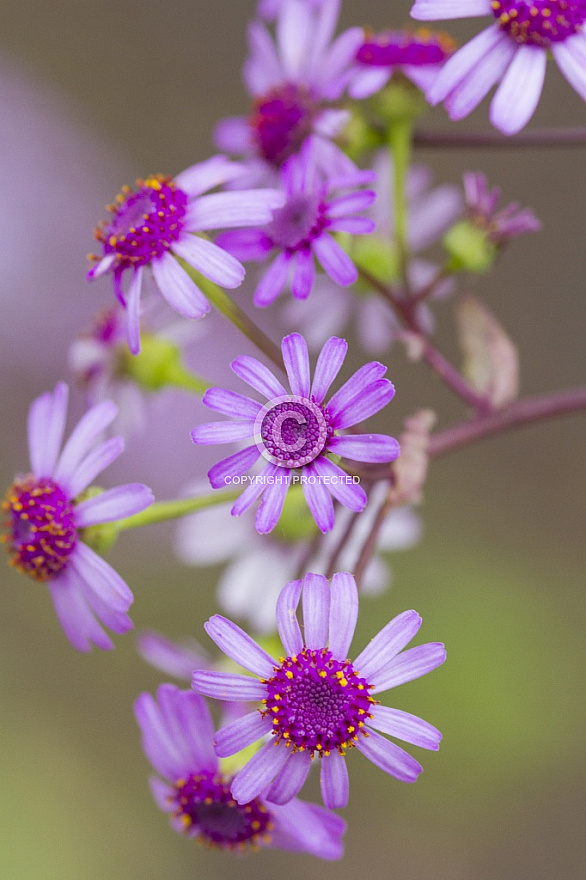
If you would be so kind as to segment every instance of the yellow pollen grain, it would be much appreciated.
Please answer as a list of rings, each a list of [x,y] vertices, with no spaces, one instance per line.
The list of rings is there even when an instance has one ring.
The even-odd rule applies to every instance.
[[[285,673],[287,678],[291,679],[295,676],[294,675],[292,671],[286,671],[286,673]]]
[[[322,670],[318,673],[319,677],[324,678],[328,675],[327,674],[325,670]]]
[[[550,9],[548,8],[543,8],[541,12],[542,16],[547,18],[551,16],[552,13]]]
[[[278,707],[274,706],[272,708],[271,706],[271,711],[275,712],[276,714],[279,710]]]

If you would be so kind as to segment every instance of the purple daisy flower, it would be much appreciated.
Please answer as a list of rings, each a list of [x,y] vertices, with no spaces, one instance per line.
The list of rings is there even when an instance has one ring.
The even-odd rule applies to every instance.
[[[353,167],[352,162],[328,140],[338,134],[350,119],[349,112],[332,105],[341,97],[346,86],[348,73],[362,39],[362,29],[355,27],[334,38],[341,0],[326,0],[320,3],[310,3],[305,0],[284,0],[279,7],[276,24],[276,44],[263,23],[256,21],[249,26],[250,53],[244,68],[244,78],[247,89],[254,98],[254,108],[250,117],[233,117],[222,120],[216,128],[215,140],[220,149],[235,155],[246,155],[251,182],[266,179],[267,175],[299,150],[308,135],[319,135],[320,164],[338,173]]]
[[[220,155],[192,166],[174,178],[158,175],[137,182],[136,191],[124,186],[114,205],[108,206],[114,216],[97,227],[96,238],[103,246],[103,256],[89,255],[97,263],[88,274],[89,281],[106,273],[113,273],[115,295],[127,310],[128,345],[133,354],[140,352],[140,299],[144,267],[150,266],[157,286],[168,303],[182,316],[193,319],[201,318],[211,309],[206,298],[176,258],[183,260],[211,281],[225,288],[240,286],[245,274],[244,268],[235,258],[199,234],[211,230],[267,223],[272,218],[272,210],[282,204],[282,194],[273,190],[243,190],[203,195],[208,191],[242,174],[242,167]],[[125,272],[131,273],[127,295],[122,290],[122,278]]]
[[[230,791],[239,803],[246,802],[266,789],[269,802],[286,803],[302,788],[314,757],[320,756],[322,797],[326,806],[333,809],[346,806],[348,799],[348,775],[345,760],[347,750],[354,747],[380,768],[401,781],[414,782],[423,769],[417,761],[378,731],[426,749],[438,750],[441,735],[438,730],[416,716],[381,705],[371,696],[427,674],[445,661],[445,649],[441,643],[428,643],[400,653],[418,632],[422,618],[414,611],[407,611],[392,620],[375,636],[353,662],[347,658],[358,615],[358,594],[353,575],[343,572],[334,574],[330,585],[324,576],[308,573],[303,580],[291,581],[282,589],[277,606],[277,624],[285,655],[276,662],[239,627],[217,614],[204,626],[212,639],[227,655],[259,678],[258,682],[236,674],[195,671],[192,685],[197,692],[223,700],[239,697],[261,701],[261,708],[217,732],[216,753],[221,757],[233,754],[268,734],[273,736],[236,775]],[[303,590],[303,636],[295,613]]]
[[[166,683],[158,688],[156,701],[149,693],[142,693],[135,704],[135,715],[141,730],[143,750],[156,771],[164,778],[153,776],[150,781],[152,793],[158,806],[171,816],[172,827],[210,847],[239,852],[260,847],[305,852],[327,860],[339,859],[343,852],[342,838],[346,825],[342,818],[318,806],[295,799],[284,805],[268,803],[262,790],[245,802],[236,802],[230,791],[232,777],[223,774],[213,748],[214,728],[209,711],[203,699],[195,693],[182,691]]]
[[[80,496],[99,473],[117,458],[123,450],[123,440],[118,436],[99,443],[99,437],[115,418],[118,409],[109,401],[97,405],[85,413],[60,453],[67,413],[68,389],[64,383],[58,383],[53,393],[47,393],[34,400],[29,412],[28,430],[31,473],[17,476],[7,493],[2,508],[7,516],[5,524],[8,533],[1,537],[8,549],[11,565],[39,582],[46,582],[59,620],[69,640],[78,650],[88,651],[93,643],[106,650],[114,647],[97,620],[121,635],[133,626],[126,612],[134,599],[129,587],[115,571],[82,540],[85,529],[127,517],[145,509],[154,501],[151,491],[143,484],[126,484],[80,500]]]
[[[476,225],[486,231],[489,238],[496,246],[503,246],[513,238],[532,232],[541,231],[541,223],[530,209],[520,207],[519,203],[513,202],[497,211],[501,193],[500,186],[489,189],[487,177],[482,172],[466,172],[463,176],[466,208],[469,219]]]
[[[492,124],[506,135],[515,134],[523,128],[533,115],[542,91],[548,53],[552,54],[563,75],[582,98],[586,101],[586,0],[470,0],[416,0],[411,13],[414,18],[425,20],[449,19],[490,15],[497,21],[459,50],[445,65],[427,96],[433,105],[443,101],[452,119],[461,119],[470,113],[496,83],[501,82],[491,103],[490,116]]]
[[[301,484],[309,508],[320,530],[325,533],[334,527],[333,496],[344,506],[356,511],[364,510],[367,500],[365,491],[329,457],[327,453],[362,462],[391,462],[399,455],[399,445],[393,437],[380,434],[355,434],[344,436],[339,432],[353,426],[379,411],[391,401],[395,392],[393,384],[384,377],[387,368],[378,362],[368,363],[356,372],[325,405],[324,398],[342,366],[347,350],[345,339],[331,337],[321,349],[312,383],[306,342],[300,334],[294,332],[282,340],[282,351],[291,390],[290,394],[269,369],[253,357],[243,356],[233,361],[231,367],[235,374],[266,398],[264,405],[246,396],[220,388],[208,389],[202,402],[214,411],[236,418],[235,422],[207,423],[194,428],[191,436],[195,444],[215,444],[254,439],[252,444],[214,465],[207,474],[212,488],[251,482],[232,507],[232,515],[239,516],[262,495],[255,522],[257,530],[263,534],[270,532],[278,522],[289,486],[292,482]],[[262,457],[269,461],[259,475],[242,477]]]
[[[369,97],[382,89],[389,81],[394,72],[399,72],[425,93],[433,83],[446,60],[454,53],[456,46],[451,37],[444,33],[420,29],[415,31],[385,32],[379,35],[365,33],[364,41],[357,51],[355,71],[350,80],[348,91],[352,98],[361,99]]]
[[[276,211],[271,222],[263,228],[243,230],[223,233],[218,240],[222,247],[236,258],[243,261],[263,261],[274,255],[274,260],[255,290],[254,305],[266,307],[276,300],[291,277],[291,292],[296,299],[305,300],[311,293],[315,279],[315,259],[336,284],[343,287],[351,286],[357,279],[359,273],[351,259],[332,236],[333,232],[347,232],[353,234],[368,234],[374,231],[376,225],[372,219],[357,215],[372,205],[376,192],[357,188],[374,178],[374,172],[358,171],[352,174],[328,179],[319,173],[316,161],[316,140],[308,138],[298,156],[292,156],[282,168],[281,178],[286,200],[284,206]]]

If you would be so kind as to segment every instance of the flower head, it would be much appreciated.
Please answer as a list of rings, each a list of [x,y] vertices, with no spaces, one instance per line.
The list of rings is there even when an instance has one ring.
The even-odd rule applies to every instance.
[[[254,101],[250,117],[235,117],[222,120],[216,129],[215,138],[220,149],[235,155],[245,154],[251,182],[266,179],[291,156],[297,153],[309,134],[318,135],[318,150],[321,167],[336,168],[335,174],[354,166],[330,141],[348,122],[351,114],[333,105],[343,94],[355,53],[362,39],[361,28],[348,29],[334,40],[334,34],[339,14],[340,0],[323,0],[319,2],[304,0],[282,0],[276,10],[276,42],[262,22],[254,21],[249,28],[250,53],[244,68],[244,81]]]
[[[377,731],[427,749],[437,749],[442,735],[432,726],[413,715],[378,704],[374,695],[432,671],[446,659],[443,644],[431,643],[400,653],[417,633],[422,621],[415,611],[406,611],[386,625],[353,662],[347,658],[358,614],[358,593],[353,576],[347,573],[336,573],[330,585],[324,576],[309,573],[301,580],[289,582],[281,592],[277,608],[277,624],[284,652],[277,662],[236,625],[217,614],[204,626],[209,635],[226,654],[258,677],[256,683],[246,676],[194,671],[193,686],[197,692],[220,699],[241,691],[261,702],[261,708],[216,733],[216,751],[219,756],[228,756],[268,734],[272,737],[236,776],[230,790],[240,804],[268,788],[267,800],[285,804],[300,791],[314,758],[320,758],[322,796],[328,808],[344,808],[348,799],[348,777],[345,759],[347,751],[355,747],[385,772],[405,782],[414,782],[423,769],[417,761]],[[303,591],[303,636],[295,613]]]
[[[507,135],[515,134],[524,127],[533,115],[542,91],[548,52],[552,54],[562,73],[582,98],[586,101],[586,33],[584,27],[586,20],[586,0],[470,0],[416,0],[411,13],[416,19],[431,20],[491,15],[493,23],[457,52],[445,65],[427,96],[433,104],[443,101],[452,119],[462,119],[474,109],[496,83],[500,83],[491,104],[490,117],[493,125]]]
[[[464,186],[466,209],[468,217],[474,224],[485,232],[492,243],[498,246],[505,245],[510,239],[532,232],[541,230],[541,223],[530,209],[520,207],[519,203],[513,202],[497,211],[501,193],[500,187],[489,188],[486,176],[480,172],[466,172],[464,176]]]
[[[431,86],[445,62],[455,52],[455,42],[446,34],[423,29],[413,31],[387,32],[377,35],[365,32],[364,41],[357,51],[355,72],[350,81],[348,89],[350,96],[356,99],[366,98],[379,91],[387,84],[394,72],[402,74],[424,92]]]
[[[230,791],[232,776],[223,774],[213,747],[214,728],[210,714],[202,698],[195,693],[181,691],[171,685],[163,685],[158,689],[156,701],[149,693],[143,693],[135,703],[135,715],[141,729],[143,748],[153,767],[163,778],[151,777],[151,788],[157,805],[171,816],[171,824],[177,830],[209,847],[238,852],[261,847],[302,851],[329,860],[341,858],[343,849],[341,839],[345,829],[345,822],[322,808],[296,799],[285,805],[269,804],[261,790],[246,802],[236,802]]]
[[[127,517],[148,507],[153,499],[150,489],[141,484],[128,484],[96,494],[88,492],[84,500],[83,494],[95,477],[120,455],[124,444],[119,436],[99,443],[99,437],[116,416],[117,408],[108,401],[91,408],[81,420],[60,453],[67,411],[68,388],[60,382],[53,393],[46,393],[34,401],[29,412],[28,428],[31,472],[17,477],[7,492],[2,508],[6,516],[4,541],[13,567],[37,581],[47,583],[57,615],[70,642],[79,650],[88,651],[93,643],[104,649],[112,648],[112,643],[99,624],[98,620],[117,633],[124,633],[133,626],[126,613],[133,600],[131,591],[119,575],[85,543],[86,529]]]
[[[255,306],[267,307],[279,296],[291,277],[291,292],[296,299],[305,300],[311,293],[315,279],[315,260],[319,263],[334,282],[345,288],[357,280],[357,271],[351,259],[332,236],[332,232],[349,232],[355,234],[368,234],[374,230],[375,224],[372,219],[357,215],[369,207],[375,199],[375,192],[357,188],[374,177],[372,173],[363,171],[337,178],[326,178],[318,172],[315,153],[315,140],[308,139],[298,156],[292,156],[283,168],[281,173],[285,202],[275,213],[271,222],[264,228],[223,233],[218,240],[222,247],[238,259],[262,261],[274,256],[272,264],[258,285],[254,295]]]
[[[176,259],[181,259],[212,282],[227,288],[237,288],[244,278],[244,267],[233,257],[199,234],[210,230],[253,225],[270,221],[273,208],[282,204],[282,195],[272,190],[258,190],[205,194],[210,190],[242,174],[242,167],[220,156],[192,166],[173,179],[159,174],[138,182],[135,190],[125,186],[114,204],[109,207],[112,217],[98,226],[96,236],[103,249],[102,256],[90,255],[95,264],[88,274],[89,281],[108,272],[113,275],[115,294],[127,311],[128,343],[133,355],[140,351],[140,299],[144,269],[149,266],[161,294],[180,315],[193,319],[200,318],[209,311],[209,303],[197,285]],[[127,294],[122,290],[122,279],[125,273],[131,275]]]
[[[282,384],[262,363],[249,356],[238,357],[231,365],[233,372],[268,400],[264,405],[248,397],[224,389],[212,388],[205,393],[203,401],[209,408],[238,420],[234,422],[209,423],[195,427],[191,437],[196,444],[212,444],[246,440],[255,442],[212,467],[207,475],[213,488],[217,488],[248,481],[241,477],[262,457],[268,462],[260,474],[250,478],[250,484],[233,506],[232,515],[240,515],[262,495],[262,501],[256,516],[256,528],[261,533],[269,533],[278,522],[289,486],[292,482],[301,484],[311,513],[322,532],[330,531],[335,523],[332,495],[343,505],[360,512],[368,499],[357,481],[327,457],[329,452],[355,461],[385,462],[394,460],[400,452],[395,438],[379,434],[357,434],[342,436],[340,431],[353,426],[382,409],[394,397],[394,386],[384,377],[387,368],[376,362],[368,363],[355,373],[326,404],[324,400],[345,359],[347,342],[334,336],[323,345],[311,383],[307,345],[301,334],[293,333],[282,340],[282,352],[292,393],[288,393]]]

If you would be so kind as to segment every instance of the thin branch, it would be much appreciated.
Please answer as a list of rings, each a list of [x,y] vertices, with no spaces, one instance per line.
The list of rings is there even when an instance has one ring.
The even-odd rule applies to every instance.
[[[414,142],[416,146],[444,149],[459,148],[466,149],[479,147],[489,149],[516,148],[524,149],[546,147],[586,147],[586,128],[569,128],[567,129],[537,129],[519,134],[513,137],[508,137],[492,132],[481,133],[471,132],[462,133],[425,131],[416,132],[414,136]]]

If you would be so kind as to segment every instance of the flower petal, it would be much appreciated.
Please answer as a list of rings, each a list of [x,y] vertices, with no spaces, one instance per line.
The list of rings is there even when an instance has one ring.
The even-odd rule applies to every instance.
[[[268,534],[274,529],[281,515],[291,479],[291,470],[278,467],[273,476],[273,481],[267,485],[262,495],[262,499],[255,517],[255,526],[258,534]]]
[[[562,42],[552,44],[551,51],[564,77],[582,98],[586,102],[586,36],[583,32]]]
[[[362,435],[334,436],[328,443],[328,450],[353,461],[382,463],[394,461],[400,455],[400,446],[396,439],[387,435],[375,434],[360,434]]]
[[[312,292],[316,273],[313,254],[310,248],[306,248],[298,251],[295,258],[293,274],[291,282],[291,292],[293,297],[299,300],[306,300]]]
[[[342,287],[350,286],[357,280],[358,274],[356,267],[351,259],[337,242],[328,234],[324,232],[312,242],[312,248],[320,264],[331,279]]]
[[[216,644],[226,655],[249,671],[264,678],[272,676],[275,660],[268,654],[246,633],[234,623],[219,615],[213,615],[204,626],[205,630]]]
[[[411,10],[411,16],[418,20],[437,20],[476,17],[487,15],[492,12],[490,0],[415,0],[415,4]]]
[[[187,228],[192,232],[246,226],[259,226],[269,223],[272,219],[273,210],[282,207],[284,200],[284,195],[281,190],[257,189],[216,193],[204,196],[196,200],[188,210],[187,219]]]
[[[105,401],[94,406],[84,414],[71,434],[65,445],[57,463],[53,477],[67,492],[69,485],[69,479],[73,477],[77,468],[91,450],[101,434],[112,422],[118,413],[118,409],[112,401]]]
[[[260,452],[256,446],[250,446],[233,454],[223,459],[213,466],[208,472],[208,478],[212,487],[216,489],[228,486],[234,477],[243,475],[247,471],[254,465],[260,456]]]
[[[78,651],[88,652],[94,644],[105,651],[113,648],[113,643],[103,630],[92,613],[83,595],[77,573],[69,567],[62,570],[59,575],[48,581],[48,587],[54,606],[57,617],[69,641]]]
[[[332,336],[326,342],[321,349],[316,366],[311,390],[311,394],[316,403],[321,404],[331,385],[337,376],[343,364],[348,349],[348,345],[345,339]]]
[[[170,684],[162,684],[156,692],[164,721],[171,737],[183,753],[185,765],[192,771],[202,769],[216,770],[218,763],[213,746],[214,726],[209,709],[201,696],[191,691],[184,691]]]
[[[242,166],[238,163],[232,162],[224,156],[217,155],[203,162],[196,163],[175,177],[175,182],[178,187],[192,197],[199,195],[242,174]]]
[[[275,828],[272,834],[273,846],[302,851],[311,853],[321,859],[334,860],[340,859],[344,851],[341,839],[347,825],[340,816],[322,807],[295,798],[283,806],[273,805],[271,811],[275,819]]]
[[[290,754],[288,759],[275,778],[266,796],[268,801],[278,804],[286,804],[296,796],[305,783],[311,764],[311,757],[308,751],[300,751]]]
[[[270,399],[288,394],[283,386],[268,368],[254,357],[244,355],[234,360],[231,364],[231,368],[236,375],[257,391]]]
[[[205,668],[209,663],[209,657],[202,647],[193,639],[179,643],[170,640],[154,631],[148,630],[141,633],[137,638],[137,649],[142,658],[153,667],[173,677],[190,681],[194,669]]]
[[[47,392],[36,399],[31,405],[28,416],[28,441],[32,472],[37,478],[46,477],[51,477],[55,468],[63,438],[67,413],[68,399],[68,386],[62,382],[58,382],[53,393]]]
[[[191,439],[195,444],[206,445],[222,444],[232,442],[248,439],[254,436],[254,421],[240,421],[230,422],[226,421],[224,422],[213,422],[197,425],[191,432]]]
[[[87,499],[75,507],[75,521],[77,529],[114,521],[133,515],[147,508],[155,499],[149,487],[139,483],[131,483],[119,486],[103,492],[99,495]]]
[[[134,269],[132,273],[127,296],[127,343],[132,354],[137,355],[140,351],[140,301],[142,286],[143,267],[141,266]]]
[[[239,804],[246,804],[261,794],[279,772],[289,757],[289,751],[283,746],[276,745],[273,741],[269,741],[259,750],[238,773],[232,782],[231,791],[233,797]]]
[[[353,662],[354,667],[360,670],[360,675],[364,677],[371,683],[373,677],[389,664],[404,647],[411,641],[418,631],[422,622],[420,615],[411,609],[402,613],[389,622],[369,643]]]
[[[420,718],[416,716],[401,710],[375,704],[370,710],[372,718],[368,723],[368,727],[373,727],[382,732],[419,747],[434,750],[438,749],[442,736],[440,731]]]
[[[436,104],[443,100],[460,85],[486,54],[492,50],[496,44],[506,41],[510,42],[507,36],[499,29],[498,24],[494,24],[482,31],[460,49],[445,63],[433,85],[427,94],[427,98],[432,104]],[[478,100],[482,99],[482,94]]]
[[[173,245],[173,251],[190,265],[211,281],[223,287],[231,289],[239,286],[244,278],[245,270],[241,263],[230,254],[220,248],[216,244],[194,235],[187,235]]]
[[[134,600],[131,590],[119,574],[100,556],[83,542],[79,541],[69,559],[69,564],[78,576],[82,580],[109,606],[125,613]]]
[[[497,81],[501,79],[517,50],[516,44],[512,41],[507,39],[502,39],[491,47],[477,62],[473,67],[445,99],[445,106],[452,120],[459,120],[468,115],[481,101]]]
[[[348,772],[345,758],[336,751],[332,751],[329,755],[324,757],[321,761],[321,772],[320,777],[321,791],[325,806],[330,809],[339,809],[347,806],[349,794],[349,787]]]
[[[357,749],[379,768],[401,781],[411,783],[416,781],[423,768],[419,763],[401,748],[375,732],[370,730],[368,737],[360,737],[356,745]]]
[[[254,304],[258,307],[267,307],[278,298],[286,284],[288,279],[292,261],[289,254],[283,252],[278,254],[270,266],[257,286],[253,299]]]
[[[182,267],[170,253],[165,253],[151,264],[154,277],[160,292],[174,310],[184,317],[191,319],[199,319],[210,311],[210,306],[204,295]]]
[[[494,126],[507,135],[515,134],[523,128],[533,115],[542,92],[547,62],[547,51],[541,48],[527,45],[518,47],[505,75],[492,101],[490,109],[490,120]]]
[[[278,632],[287,656],[292,656],[300,652],[303,647],[303,641],[296,613],[302,589],[303,580],[295,580],[287,583],[281,590],[277,603],[276,615]]]
[[[394,398],[395,390],[393,383],[386,379],[381,379],[366,387],[343,407],[337,407],[334,417],[331,408],[331,402],[327,406],[328,411],[334,420],[334,425],[337,430],[351,427],[365,420],[385,407]]]
[[[272,729],[271,719],[262,717],[257,710],[240,718],[219,730],[215,736],[216,754],[220,757],[228,757],[256,742]]]
[[[366,494],[360,485],[354,483],[352,478],[325,456],[321,456],[312,463],[315,471],[325,484],[327,479],[328,491],[344,506],[356,512],[361,512],[365,507],[368,501]]]
[[[76,497],[92,483],[95,477],[104,470],[124,451],[124,440],[120,437],[112,437],[94,448],[80,463],[68,481],[69,491],[72,497]]]
[[[349,403],[361,395],[367,386],[381,379],[388,370],[383,364],[373,361],[364,365],[350,377],[331,399],[327,405],[327,410],[332,418],[336,419],[342,409]]]
[[[310,391],[310,371],[308,349],[304,338],[298,333],[292,333],[282,339],[282,353],[289,381],[293,394],[308,398]]]
[[[343,660],[347,658],[354,633],[358,615],[358,592],[354,577],[349,572],[337,572],[332,577],[330,593],[329,628],[328,646],[335,659]]]
[[[445,661],[446,653],[444,645],[440,643],[428,643],[408,650],[398,656],[382,669],[376,672],[369,680],[373,687],[372,693],[378,693],[393,688],[422,676],[435,669]]]
[[[236,392],[229,390],[215,387],[207,390],[202,399],[205,406],[215,411],[233,418],[255,420],[262,407],[257,401]]]
[[[326,578],[320,574],[308,573],[304,577],[303,592],[303,603],[304,643],[310,649],[321,649],[327,646],[329,626],[330,604],[330,587]]]
[[[259,680],[240,674],[219,672],[201,669],[193,671],[192,684],[193,689],[203,695],[226,701],[259,701],[266,697],[267,692],[266,687]]]
[[[305,473],[309,479],[315,478],[315,482],[305,482],[301,484],[307,504],[316,523],[322,533],[330,532],[333,527],[335,520],[335,514],[332,499],[330,494],[319,478],[314,462],[304,468]]]

